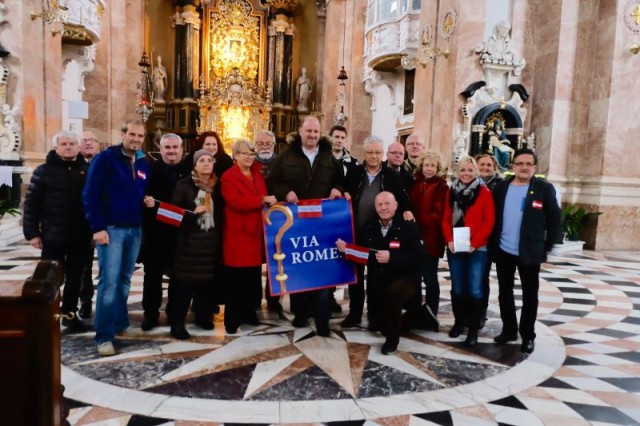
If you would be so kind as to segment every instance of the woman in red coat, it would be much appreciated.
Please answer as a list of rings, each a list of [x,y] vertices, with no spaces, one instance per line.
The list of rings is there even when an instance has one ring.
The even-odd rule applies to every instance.
[[[227,271],[227,281],[229,286],[228,297],[225,309],[225,329],[227,333],[234,334],[241,323],[255,325],[259,324],[256,312],[255,300],[261,298],[262,286],[261,266],[263,262],[263,205],[273,205],[277,198],[268,195],[264,178],[260,171],[262,165],[254,163],[255,152],[251,143],[245,140],[237,140],[231,149],[236,163],[222,175],[221,184],[222,196],[224,200],[223,247],[223,261]]]
[[[426,255],[422,273],[426,289],[426,303],[434,315],[437,316],[440,297],[440,291],[437,273],[439,259],[443,257],[445,244],[442,230],[445,202],[448,186],[444,178],[445,174],[444,165],[440,154],[432,151],[427,151],[416,164],[419,171],[415,174],[415,179],[410,191],[410,199],[414,215],[422,232]]]
[[[451,277],[451,292],[452,306],[455,322],[449,333],[449,337],[458,337],[465,327],[464,319],[468,320],[468,334],[466,340],[468,346],[476,346],[478,332],[483,315],[483,291],[482,282],[487,260],[487,243],[495,221],[493,199],[491,193],[479,176],[478,168],[474,158],[464,157],[459,160],[456,172],[456,177],[446,197],[444,219],[442,225],[444,237],[448,247],[447,256]],[[467,228],[469,239],[461,238],[454,244],[454,228]]]

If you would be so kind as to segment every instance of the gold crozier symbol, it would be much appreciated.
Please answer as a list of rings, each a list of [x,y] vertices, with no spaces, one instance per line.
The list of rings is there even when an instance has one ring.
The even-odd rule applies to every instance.
[[[633,19],[636,24],[636,25],[640,25],[640,4],[637,4],[633,10],[632,11],[630,15]]]
[[[276,280],[280,283],[281,294],[286,293],[286,281],[288,277],[284,272],[283,261],[287,255],[282,252],[281,243],[284,234],[293,224],[293,215],[291,211],[288,207],[278,204],[274,204],[264,213],[265,219],[264,217],[265,223],[269,226],[271,226],[270,216],[272,212],[279,211],[283,213],[286,219],[285,222],[278,231],[275,238],[276,252],[273,256],[274,260],[276,260],[278,267],[278,272],[276,275]]]

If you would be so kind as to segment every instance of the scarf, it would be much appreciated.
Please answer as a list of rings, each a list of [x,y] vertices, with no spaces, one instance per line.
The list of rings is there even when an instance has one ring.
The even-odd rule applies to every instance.
[[[481,178],[484,182],[487,187],[491,190],[493,190],[493,188],[497,183],[499,181],[502,179],[500,175],[501,174],[495,173],[494,174],[490,176],[486,176]]]
[[[473,205],[477,197],[480,187],[485,183],[479,178],[477,178],[467,185],[462,184],[457,178],[454,182],[451,189],[450,204],[453,210],[452,221],[454,227],[464,226],[464,216],[468,208]]]
[[[217,180],[216,176],[212,173],[208,181],[204,181],[198,178],[196,172],[192,171],[192,178],[194,185],[199,189],[195,199],[195,203],[196,207],[201,205],[205,207],[206,211],[197,217],[197,222],[201,230],[207,231],[215,226],[213,216],[214,207],[212,197],[212,193]]]

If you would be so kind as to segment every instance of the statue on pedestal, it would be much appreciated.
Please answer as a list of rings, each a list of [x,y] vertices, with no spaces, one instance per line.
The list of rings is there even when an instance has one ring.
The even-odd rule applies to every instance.
[[[298,78],[296,82],[296,100],[298,105],[296,109],[300,112],[308,112],[309,110],[307,106],[307,103],[310,97],[312,89],[311,83],[307,76],[307,71],[304,66],[301,70],[301,74]]]
[[[157,63],[153,70],[152,76],[153,80],[154,97],[154,101],[157,102],[164,103],[165,101],[168,79],[166,68],[162,64],[162,60],[161,56],[157,56]]]

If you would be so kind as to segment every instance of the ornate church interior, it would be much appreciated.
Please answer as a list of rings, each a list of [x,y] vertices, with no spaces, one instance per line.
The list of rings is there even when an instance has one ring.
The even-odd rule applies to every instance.
[[[236,336],[226,335],[219,315],[213,333],[188,328],[195,338],[186,343],[171,340],[166,326],[138,338],[118,338],[119,355],[104,360],[93,352],[92,333],[62,334],[60,371],[69,423],[78,425],[251,424],[485,425],[640,424],[640,310],[640,167],[639,122],[640,0],[139,0],[0,0],[0,192],[17,205],[24,195],[32,173],[52,148],[52,137],[61,130],[95,132],[103,148],[120,142],[122,122],[137,117],[146,123],[145,153],[154,157],[163,133],[180,134],[189,153],[199,133],[216,130],[228,152],[237,138],[254,139],[261,130],[272,130],[280,152],[307,114],[319,118],[323,135],[335,124],[346,126],[351,154],[362,160],[364,139],[375,134],[388,146],[419,134],[428,149],[441,153],[451,171],[462,155],[494,154],[501,172],[510,171],[514,150],[526,147],[537,152],[537,172],[555,186],[561,207],[578,206],[600,214],[585,223],[578,252],[558,248],[542,267],[537,349],[532,355],[521,355],[517,345],[494,346],[492,338],[500,331],[496,274],[492,272],[489,320],[473,350],[445,334],[419,330],[403,337],[399,352],[390,357],[379,354],[382,337],[365,329],[340,330],[341,314],[331,320],[331,338],[316,336],[312,328],[293,328],[287,314],[260,313],[260,325],[244,329]],[[23,241],[19,217],[5,216],[0,227],[0,282],[24,281],[29,278],[40,255]],[[128,303],[133,323],[142,322],[142,269],[136,267]],[[443,259],[438,270],[444,299],[450,288],[450,273]],[[443,330],[453,323],[450,305],[443,301]],[[335,293],[347,312],[346,285]]]

